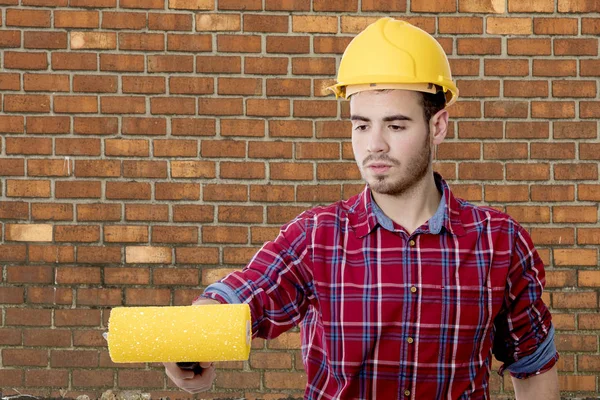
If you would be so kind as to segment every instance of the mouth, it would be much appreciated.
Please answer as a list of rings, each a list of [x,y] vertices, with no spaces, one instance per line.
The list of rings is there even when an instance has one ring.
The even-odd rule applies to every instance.
[[[388,164],[374,163],[366,166],[371,171],[376,174],[381,174],[386,172],[392,168],[392,166]]]

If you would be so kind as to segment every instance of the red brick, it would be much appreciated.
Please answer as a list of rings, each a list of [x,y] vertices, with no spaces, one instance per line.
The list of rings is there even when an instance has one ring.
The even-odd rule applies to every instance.
[[[279,232],[279,228],[261,227],[251,227],[251,242],[254,244],[262,244],[267,241],[270,241],[276,238]]]
[[[313,164],[309,163],[270,163],[270,178],[277,180],[311,180],[314,178],[313,169]]]
[[[71,32],[70,35],[71,50],[85,49],[89,49],[112,50],[116,49],[116,42],[117,38],[116,33],[100,32]]]
[[[549,179],[550,172],[548,164],[527,164],[527,168],[523,168],[522,164],[511,163],[506,165],[506,178],[509,180],[545,180]]]
[[[100,238],[100,231],[99,226],[91,225],[62,225],[58,226],[55,226],[55,231],[54,233],[56,242],[97,242]]]
[[[200,197],[200,185],[195,183],[156,183],[155,188],[155,200],[198,200]]]
[[[531,103],[532,111],[532,118],[539,118],[550,119],[554,118],[567,119],[571,119],[575,117],[575,103],[573,102],[565,101],[561,102],[557,101],[549,101],[545,102],[541,101],[535,101]]]
[[[262,0],[219,0],[218,5],[218,10],[229,10],[252,11],[262,10]]]
[[[265,10],[270,11],[310,11],[310,4],[303,0],[266,0]]]
[[[264,163],[260,162],[221,162],[220,171],[220,177],[226,179],[265,179],[265,167]]]
[[[288,59],[284,57],[245,57],[244,68],[244,73],[249,74],[279,75],[286,75],[288,72]]]
[[[288,20],[288,16],[280,15],[256,14],[244,14],[243,29],[246,32],[272,32],[285,33],[289,31]]]
[[[479,17],[439,17],[438,21],[439,27],[439,33],[444,34],[483,34],[483,18]]]
[[[0,73],[0,90],[6,90],[19,91],[21,87],[20,78],[20,74],[14,73]],[[1,37],[0,39],[0,47],[4,47],[1,42]],[[1,32],[0,35],[1,36]]]
[[[135,33],[124,33],[119,33],[118,37],[119,49],[122,50],[149,51],[164,51],[164,34],[160,33],[145,33],[141,34]],[[114,69],[119,68],[118,63],[118,59],[113,58],[106,60],[106,68]],[[134,58],[130,57],[129,59],[131,64],[135,66],[136,70],[139,69],[140,62],[143,65],[143,59]]]
[[[214,0],[169,0],[168,7],[171,9],[177,9],[198,10],[214,10]]]
[[[214,207],[206,205],[173,205],[173,222],[212,222],[214,219]],[[204,196],[206,199],[206,186],[204,192]]]
[[[304,57],[302,58],[292,58],[292,73],[295,75],[335,75],[335,59],[330,58]]]
[[[201,73],[241,73],[241,57],[237,56],[196,56],[196,72]]]
[[[24,295],[24,288],[18,287],[0,287],[0,301],[4,304],[23,304],[25,296]],[[1,343],[1,338],[0,341]]]
[[[149,183],[135,182],[106,182],[106,199],[141,200],[149,200],[151,197],[151,189]]]
[[[57,267],[55,277],[56,283],[65,284],[74,284],[78,283],[85,284],[96,284],[101,282],[101,272],[99,267],[86,267],[78,266],[76,267]]]
[[[3,365],[8,366],[38,366],[44,367],[48,366],[48,350],[24,349],[5,349],[2,351]]]
[[[596,217],[597,211],[597,206],[553,206],[553,221],[556,223],[595,223],[597,219]]]
[[[292,186],[282,185],[252,185],[250,189],[250,201],[267,202],[290,202],[294,201],[294,190]]]
[[[528,114],[528,102],[508,101],[489,101],[484,104],[485,109],[484,113],[485,117],[498,118],[527,118]]]
[[[214,162],[200,161],[171,161],[171,178],[214,178],[216,175],[216,168]]]
[[[308,121],[276,120],[270,120],[269,123],[269,136],[274,137],[302,137],[309,138],[313,136],[313,125],[312,121]]]
[[[155,268],[153,271],[153,283],[156,285],[188,285],[195,286],[199,284],[199,276],[198,269],[194,268],[185,269],[183,268],[172,269],[162,268]]]
[[[101,113],[112,114],[142,114],[146,113],[146,105],[145,98],[137,96],[136,97],[116,96],[106,96],[100,98],[100,105]]]
[[[218,243],[245,244],[248,240],[248,229],[245,227],[221,226],[204,226],[202,229],[202,239],[203,243]]]
[[[58,10],[54,12],[54,28],[99,28],[99,13],[96,11],[76,11]]]
[[[198,35],[194,34],[190,35],[186,34],[167,34],[167,50],[171,51],[194,52],[194,53],[201,52],[208,52],[212,51],[212,40],[211,35]]]
[[[194,140],[182,140],[178,139],[160,140],[156,139],[154,142],[154,157],[196,157],[198,154],[198,141]]]
[[[6,326],[16,326],[20,325],[29,326],[51,326],[52,318],[51,316],[52,310],[48,309],[34,309],[12,308],[7,308],[5,312],[5,322]]]
[[[584,34],[600,34],[600,20],[599,22],[597,18],[582,18],[581,21],[581,33]]]
[[[282,142],[249,142],[248,153],[249,158],[257,158],[268,159],[275,158],[279,159],[284,158],[292,158],[292,143]]]
[[[121,174],[121,165],[120,161],[114,160],[75,160],[75,176],[80,177],[119,177]]]
[[[54,160],[44,159],[33,159],[28,161],[28,176],[68,176],[72,174],[73,168],[73,164],[71,161],[67,161],[63,159]]]
[[[160,114],[185,115],[185,114],[192,115],[196,114],[196,102],[194,98],[166,98],[151,98],[150,105],[151,113],[155,115]]]
[[[29,113],[27,112],[46,113],[50,112],[50,97],[46,95],[12,95],[4,94],[4,111],[6,112]]]
[[[90,156],[96,156],[100,155],[100,139],[73,139],[59,138],[55,140],[55,154],[58,155]]]
[[[122,121],[122,135],[166,135],[166,119],[164,118],[129,117],[124,117]]]
[[[484,70],[486,76],[525,76],[529,75],[529,61],[522,59],[502,60],[488,59],[484,61]]]
[[[501,54],[501,40],[498,38],[459,38],[457,41],[457,55],[497,55]]]
[[[540,139],[545,138],[549,138],[549,124],[546,122],[508,122],[506,126],[506,138],[533,139],[538,138]]]
[[[77,221],[121,221],[121,206],[117,204],[103,204],[100,203],[96,204],[77,204]]]
[[[17,9],[6,9],[6,26],[31,27],[43,28],[41,27],[50,28],[51,26],[51,12],[48,10]]]
[[[266,84],[266,92],[267,96],[310,96],[311,90],[311,84],[310,79],[267,79]]]
[[[164,371],[155,371],[151,370],[145,371],[127,370],[117,371],[117,378],[120,388],[136,388],[140,387],[147,388],[163,388],[163,381]]]
[[[531,201],[543,201],[547,202],[552,201],[574,201],[574,185],[531,185]]]
[[[55,311],[55,315],[54,320],[55,326],[100,326],[100,310],[86,309],[59,309]]]
[[[148,63],[148,72],[152,73],[159,72],[193,72],[193,56],[181,55],[147,55]]]
[[[563,18],[534,18],[534,34],[539,35],[577,35],[578,31],[578,19],[574,18]]]
[[[148,13],[148,28],[151,30],[180,31],[192,31],[192,15],[186,14],[164,13]]]
[[[130,9],[164,9],[165,5],[165,0],[146,0],[142,2],[138,0],[120,0],[118,5],[122,8]]]
[[[141,12],[118,12],[104,11],[102,14],[102,29],[126,29],[139,30],[146,27],[146,14]]]
[[[217,50],[220,52],[226,52],[260,53],[262,48],[261,37],[257,35],[228,35],[222,34],[217,36]]]
[[[120,306],[122,303],[121,289],[85,288],[79,288],[77,292],[77,297],[76,301],[78,305],[95,306]]]
[[[262,137],[264,136],[265,126],[265,121],[258,119],[221,119],[220,123],[221,133],[222,136],[239,136]]]
[[[244,202],[247,200],[248,192],[248,187],[245,185],[223,184],[209,184],[204,187],[203,198],[204,201],[233,201]]]
[[[74,387],[109,387],[113,384],[114,378],[114,372],[111,370],[74,370],[72,374],[72,383]]]
[[[0,261],[6,262],[7,261],[24,262],[26,258],[26,246],[17,244],[6,244],[4,245],[0,245]]]
[[[101,194],[101,183],[98,181],[58,181],[56,184],[55,195],[57,199],[64,198],[100,198]]]
[[[284,117],[290,115],[290,104],[289,100],[285,99],[247,99],[247,105],[246,114],[249,116],[261,116],[265,117],[270,116]]]
[[[208,141],[206,140],[202,142],[201,157],[213,157],[242,158],[246,156],[246,142],[242,141],[226,140],[214,140]]]
[[[126,288],[125,291],[126,305],[131,306],[149,305],[158,306],[163,305],[161,306],[169,305],[170,301],[170,289],[158,289],[154,288],[150,289]],[[137,387],[140,383],[138,382],[135,386]],[[123,385],[122,381],[119,385]]]
[[[12,116],[0,115],[0,133],[25,133],[24,125],[24,116]]]
[[[31,244],[29,247],[29,261],[32,262],[57,263],[71,263],[75,261],[74,250],[74,246],[63,245],[59,246],[49,245],[35,245]],[[71,204],[67,205],[72,208]]]
[[[117,93],[117,76],[91,75],[75,75],[73,78],[73,91],[76,92],[99,93]]]
[[[219,206],[218,217],[218,222],[229,223],[263,223],[263,206],[222,206]]]
[[[13,180],[7,180],[6,185],[6,195],[9,197],[50,197],[50,181],[42,180],[33,180],[29,179],[25,181]]]
[[[117,0],[71,0],[69,5],[72,7],[97,8],[115,8],[117,5]]]
[[[67,92],[70,90],[69,75],[46,74],[30,74],[26,73],[23,78],[25,82],[23,86],[25,91],[37,91],[60,92]]]
[[[50,365],[52,368],[69,367],[90,368],[98,366],[98,352],[94,350],[51,350],[50,355]]]
[[[21,47],[21,32],[16,30],[8,30],[4,31],[0,31],[0,47],[5,48],[16,48]]]
[[[507,51],[508,55],[525,55],[529,56],[542,55],[551,55],[552,49],[551,43],[551,39],[541,38],[531,39],[509,38],[507,41]]]
[[[14,220],[19,219],[21,220],[29,218],[29,203],[21,201],[3,201],[0,205],[0,219],[5,219]]]
[[[144,226],[117,225],[113,226],[104,226],[104,242],[111,242],[132,243],[141,242],[147,242],[149,237],[148,232],[148,228]]]
[[[167,178],[167,161],[123,161],[123,176],[127,178]]]
[[[70,117],[27,117],[27,134],[66,134],[70,132]]]
[[[109,54],[100,54],[100,71],[123,72],[143,72],[145,68],[144,56],[142,55]]]
[[[65,53],[57,52],[53,52],[51,56],[51,64],[52,70],[81,70],[94,71],[98,69],[97,55],[91,53],[63,52]]]
[[[188,247],[175,248],[176,254],[176,262],[179,264],[217,264],[219,261],[219,253],[218,248],[212,247],[210,248]]]
[[[105,142],[105,155],[110,156],[120,156],[141,157],[145,157],[149,156],[149,142],[146,140],[137,140],[115,139],[107,139]]]
[[[178,226],[153,226],[151,240],[154,243],[197,243],[198,239],[198,227]]]
[[[15,158],[8,158],[6,159],[0,159],[0,176],[25,176],[24,159],[20,158],[19,159]],[[0,207],[2,207],[2,204],[0,204]],[[30,162],[34,160],[30,160]]]
[[[558,11],[562,13],[581,13],[596,12],[600,12],[600,6],[595,1],[583,0],[558,0]]]
[[[549,86],[547,81],[537,81],[539,80],[531,81],[509,80],[504,80],[504,97],[548,97],[549,93]]]
[[[60,347],[69,347],[71,344],[71,334],[70,330],[64,329],[25,329],[23,332],[23,344],[26,346],[37,346]]]
[[[210,94],[214,93],[214,83],[213,78],[207,78],[199,77],[201,78],[189,77],[171,77],[169,80],[169,92],[172,94]]]
[[[596,163],[592,164],[586,163],[584,164],[559,164],[555,165],[554,172],[554,178],[557,180],[598,180],[598,171]]]
[[[128,221],[168,221],[168,206],[166,205],[135,204],[125,204],[125,219]]]
[[[198,114],[203,115],[239,115],[243,114],[243,100],[240,98],[200,98],[198,101]]]
[[[266,49],[267,53],[301,54],[306,54],[310,52],[310,38],[307,36],[267,36]]]
[[[123,93],[150,94],[157,94],[166,93],[165,77],[128,76],[122,76],[122,89]]]
[[[59,113],[98,113],[98,102],[97,97],[93,96],[54,96],[54,112]]]
[[[118,119],[115,117],[75,117],[73,123],[73,132],[78,134],[109,135],[118,133]]]
[[[218,94],[227,95],[262,95],[262,80],[253,78],[218,78]],[[212,86],[210,92],[212,94]]]
[[[594,56],[598,55],[598,39],[555,39],[554,44],[554,54],[558,56]]]
[[[148,284],[150,281],[150,274],[148,268],[124,268],[126,267],[111,268],[107,267],[105,270],[105,276],[104,280],[106,284],[135,284],[139,285]]]

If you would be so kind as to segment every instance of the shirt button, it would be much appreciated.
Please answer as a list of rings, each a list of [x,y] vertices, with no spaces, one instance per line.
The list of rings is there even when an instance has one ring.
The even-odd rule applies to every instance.
[[[410,288],[410,290],[412,293],[416,293],[417,292],[417,288],[413,286]]]
[[[413,247],[414,247],[416,243],[415,242],[414,240],[410,240],[409,243],[410,246]]]
[[[405,390],[404,393],[405,396],[410,396],[410,391],[409,390]]]
[[[413,338],[409,337],[408,339],[407,337],[407,341],[410,345],[411,344],[414,342]]]

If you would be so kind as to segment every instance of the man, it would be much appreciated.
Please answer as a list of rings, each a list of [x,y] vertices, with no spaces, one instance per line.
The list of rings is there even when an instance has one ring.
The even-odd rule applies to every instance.
[[[541,298],[544,282],[544,266],[526,231],[510,217],[491,208],[475,206],[455,197],[443,178],[432,170],[432,148],[443,142],[448,128],[448,113],[445,107],[455,102],[458,95],[445,54],[437,42],[425,32],[405,22],[384,17],[368,27],[350,43],[343,56],[338,73],[338,84],[332,87],[337,96],[350,98],[353,152],[366,185],[365,191],[345,201],[307,211],[283,227],[276,240],[266,243],[245,268],[210,286],[194,304],[246,302],[251,308],[254,337],[273,338],[296,325],[301,325],[302,355],[308,379],[304,398],[308,399],[488,399],[492,351],[512,375],[517,399],[558,399],[555,345],[550,313]],[[192,393],[209,388],[215,375],[210,363],[198,375],[165,363],[167,374],[178,386]]]

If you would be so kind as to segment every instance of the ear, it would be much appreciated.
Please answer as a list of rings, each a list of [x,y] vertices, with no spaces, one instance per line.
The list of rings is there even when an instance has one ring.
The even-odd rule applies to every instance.
[[[449,121],[449,113],[445,108],[439,111],[430,119],[429,124],[432,143],[434,145],[438,145],[442,143],[445,138],[447,134]]]

